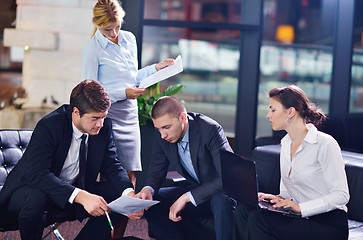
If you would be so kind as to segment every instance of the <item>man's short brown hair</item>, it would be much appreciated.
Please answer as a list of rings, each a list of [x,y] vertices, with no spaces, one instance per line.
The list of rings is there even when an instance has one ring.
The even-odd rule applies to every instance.
[[[178,118],[182,112],[186,112],[186,110],[183,104],[177,98],[169,96],[165,96],[165,97],[160,98],[154,105],[151,112],[151,118],[156,119],[165,115],[168,114],[169,116]]]
[[[104,112],[109,110],[111,103],[110,98],[103,86],[97,81],[93,80],[84,80],[77,85],[72,91],[70,98],[70,107],[72,112],[75,106],[79,111],[81,116],[86,113],[93,112],[91,111],[98,112]]]

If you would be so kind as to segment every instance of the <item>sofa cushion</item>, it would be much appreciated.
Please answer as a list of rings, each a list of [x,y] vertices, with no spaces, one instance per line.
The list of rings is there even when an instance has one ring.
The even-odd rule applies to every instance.
[[[363,153],[363,114],[359,113],[360,114],[349,114],[346,118],[346,129],[347,139],[348,149],[346,150],[351,150],[351,151]]]
[[[354,220],[363,222],[363,181],[363,154],[344,151],[342,153],[343,159],[345,163],[345,169],[347,177],[350,195],[350,199],[347,205],[348,209],[348,218]]]
[[[32,130],[0,130],[0,191],[5,182],[6,178],[9,173],[20,159],[22,157],[23,153],[27,147],[30,140],[32,134]]]
[[[349,230],[349,240],[359,240],[363,239],[363,224],[362,222],[358,222],[353,220],[348,220]]]

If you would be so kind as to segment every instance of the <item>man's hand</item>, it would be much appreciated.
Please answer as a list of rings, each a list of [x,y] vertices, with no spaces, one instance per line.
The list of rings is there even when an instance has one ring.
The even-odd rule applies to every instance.
[[[187,194],[184,193],[170,208],[169,215],[169,219],[175,222],[177,222],[181,220],[180,212],[185,208],[185,206],[190,200],[187,195]]]
[[[86,192],[88,191],[81,190],[77,195],[74,200],[74,202],[81,204],[88,213],[92,216],[97,217],[95,216],[100,216],[105,214],[105,211],[109,211],[109,209],[107,206],[107,202],[100,196],[93,194]]]
[[[143,216],[144,212],[144,210],[141,210],[143,211],[133,213],[128,215],[127,217],[132,220],[138,220]],[[134,191],[132,191],[128,193],[127,196],[131,197],[135,197],[136,196]]]
[[[174,60],[172,59],[167,59],[163,61],[158,63],[158,64],[155,65],[156,70],[158,71],[166,67],[174,64]]]
[[[136,199],[137,198],[145,200],[153,200],[152,193],[151,189],[147,188],[142,189],[138,194],[135,195]]]
[[[126,98],[129,99],[135,99],[139,96],[145,93],[145,88],[139,88],[133,87],[131,88],[126,88],[125,90],[126,94]]]

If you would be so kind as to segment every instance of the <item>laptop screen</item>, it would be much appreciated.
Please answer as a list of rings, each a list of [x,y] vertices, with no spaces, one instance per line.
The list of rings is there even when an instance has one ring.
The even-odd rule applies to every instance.
[[[224,193],[233,198],[239,202],[243,203],[252,207],[257,207],[258,200],[257,193],[257,188],[255,164],[252,160],[224,150],[221,150],[220,153],[221,163],[222,177],[223,189]]]

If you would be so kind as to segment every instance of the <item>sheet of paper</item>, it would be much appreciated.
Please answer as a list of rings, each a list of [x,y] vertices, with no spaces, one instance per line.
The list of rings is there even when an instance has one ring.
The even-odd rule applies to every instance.
[[[183,71],[183,64],[181,56],[180,55],[174,60],[174,64],[170,66],[164,68],[160,70],[146,78],[142,80],[139,86],[141,88],[145,88],[150,86],[156,83],[175,75]]]
[[[127,196],[122,196],[107,205],[109,207],[111,211],[116,212],[122,214],[126,216],[131,213],[138,212],[146,208],[154,205],[158,203],[159,203],[159,201],[145,200]]]

